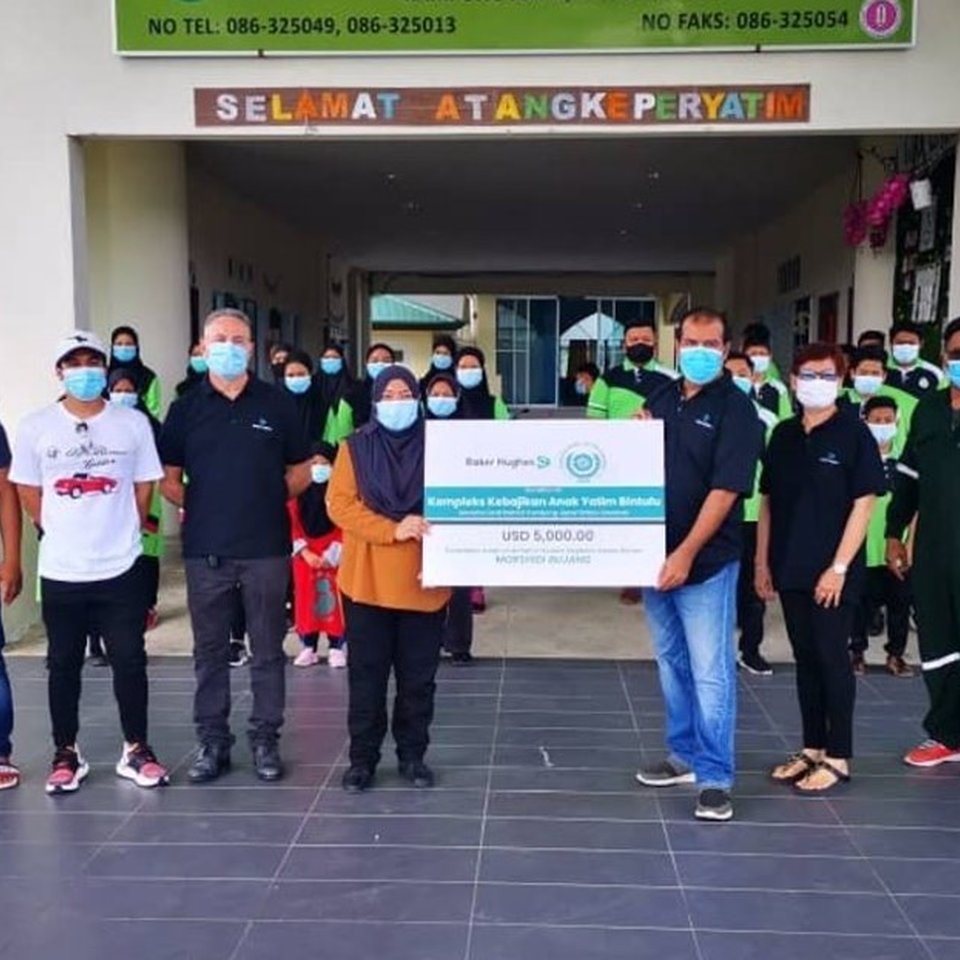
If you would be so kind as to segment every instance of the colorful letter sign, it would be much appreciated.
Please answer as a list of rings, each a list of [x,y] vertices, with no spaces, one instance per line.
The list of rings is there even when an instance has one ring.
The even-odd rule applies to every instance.
[[[117,51],[123,55],[310,54],[526,53],[789,48],[866,48],[910,46],[914,39],[915,0],[606,0],[317,0],[115,0]]]

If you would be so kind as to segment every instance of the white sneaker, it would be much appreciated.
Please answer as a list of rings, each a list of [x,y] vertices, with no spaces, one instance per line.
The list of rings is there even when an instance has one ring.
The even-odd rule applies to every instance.
[[[334,648],[329,651],[328,658],[328,665],[334,669],[342,669],[347,667],[347,654],[345,648]]]
[[[307,668],[315,666],[319,663],[319,658],[315,650],[308,647],[304,647],[293,661],[294,666],[300,668]]]

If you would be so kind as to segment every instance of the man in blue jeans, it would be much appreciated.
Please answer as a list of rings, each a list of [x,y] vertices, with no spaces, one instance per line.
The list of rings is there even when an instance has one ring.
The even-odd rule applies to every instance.
[[[695,815],[700,820],[725,821],[734,816],[730,793],[734,777],[734,739],[737,675],[735,657],[736,589],[741,552],[742,498],[752,492],[758,458],[762,449],[762,430],[751,402],[723,369],[731,338],[724,315],[710,308],[694,308],[685,315],[678,327],[680,380],[668,384],[647,398],[644,415],[664,421],[665,449],[667,556],[655,588],[645,589],[644,600],[654,644],[665,705],[668,755],[663,761],[640,770],[636,778],[645,786],[658,787],[697,782],[700,792]]]
[[[11,460],[11,453],[4,428],[0,424],[0,544],[3,554],[3,560],[0,566],[0,598],[5,605],[12,603],[19,593],[22,585],[21,562],[21,548],[22,516],[16,491],[8,476]],[[11,760],[12,748],[11,738],[14,718],[12,692],[2,653],[5,642],[3,627],[0,622],[0,791],[18,786],[20,781],[20,772]]]

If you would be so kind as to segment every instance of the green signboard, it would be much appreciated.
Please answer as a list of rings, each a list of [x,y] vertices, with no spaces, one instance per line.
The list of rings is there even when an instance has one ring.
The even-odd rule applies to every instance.
[[[916,0],[115,0],[117,51],[125,55],[286,54],[372,54],[647,51],[788,48],[846,48],[866,49],[912,45]]]

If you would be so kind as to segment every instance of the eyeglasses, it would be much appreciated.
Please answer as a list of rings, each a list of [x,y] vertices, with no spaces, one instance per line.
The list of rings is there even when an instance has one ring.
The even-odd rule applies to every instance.
[[[799,381],[808,382],[812,382],[816,380],[820,380],[831,383],[839,382],[840,377],[837,373],[829,371],[818,371],[802,370],[796,376]]]

